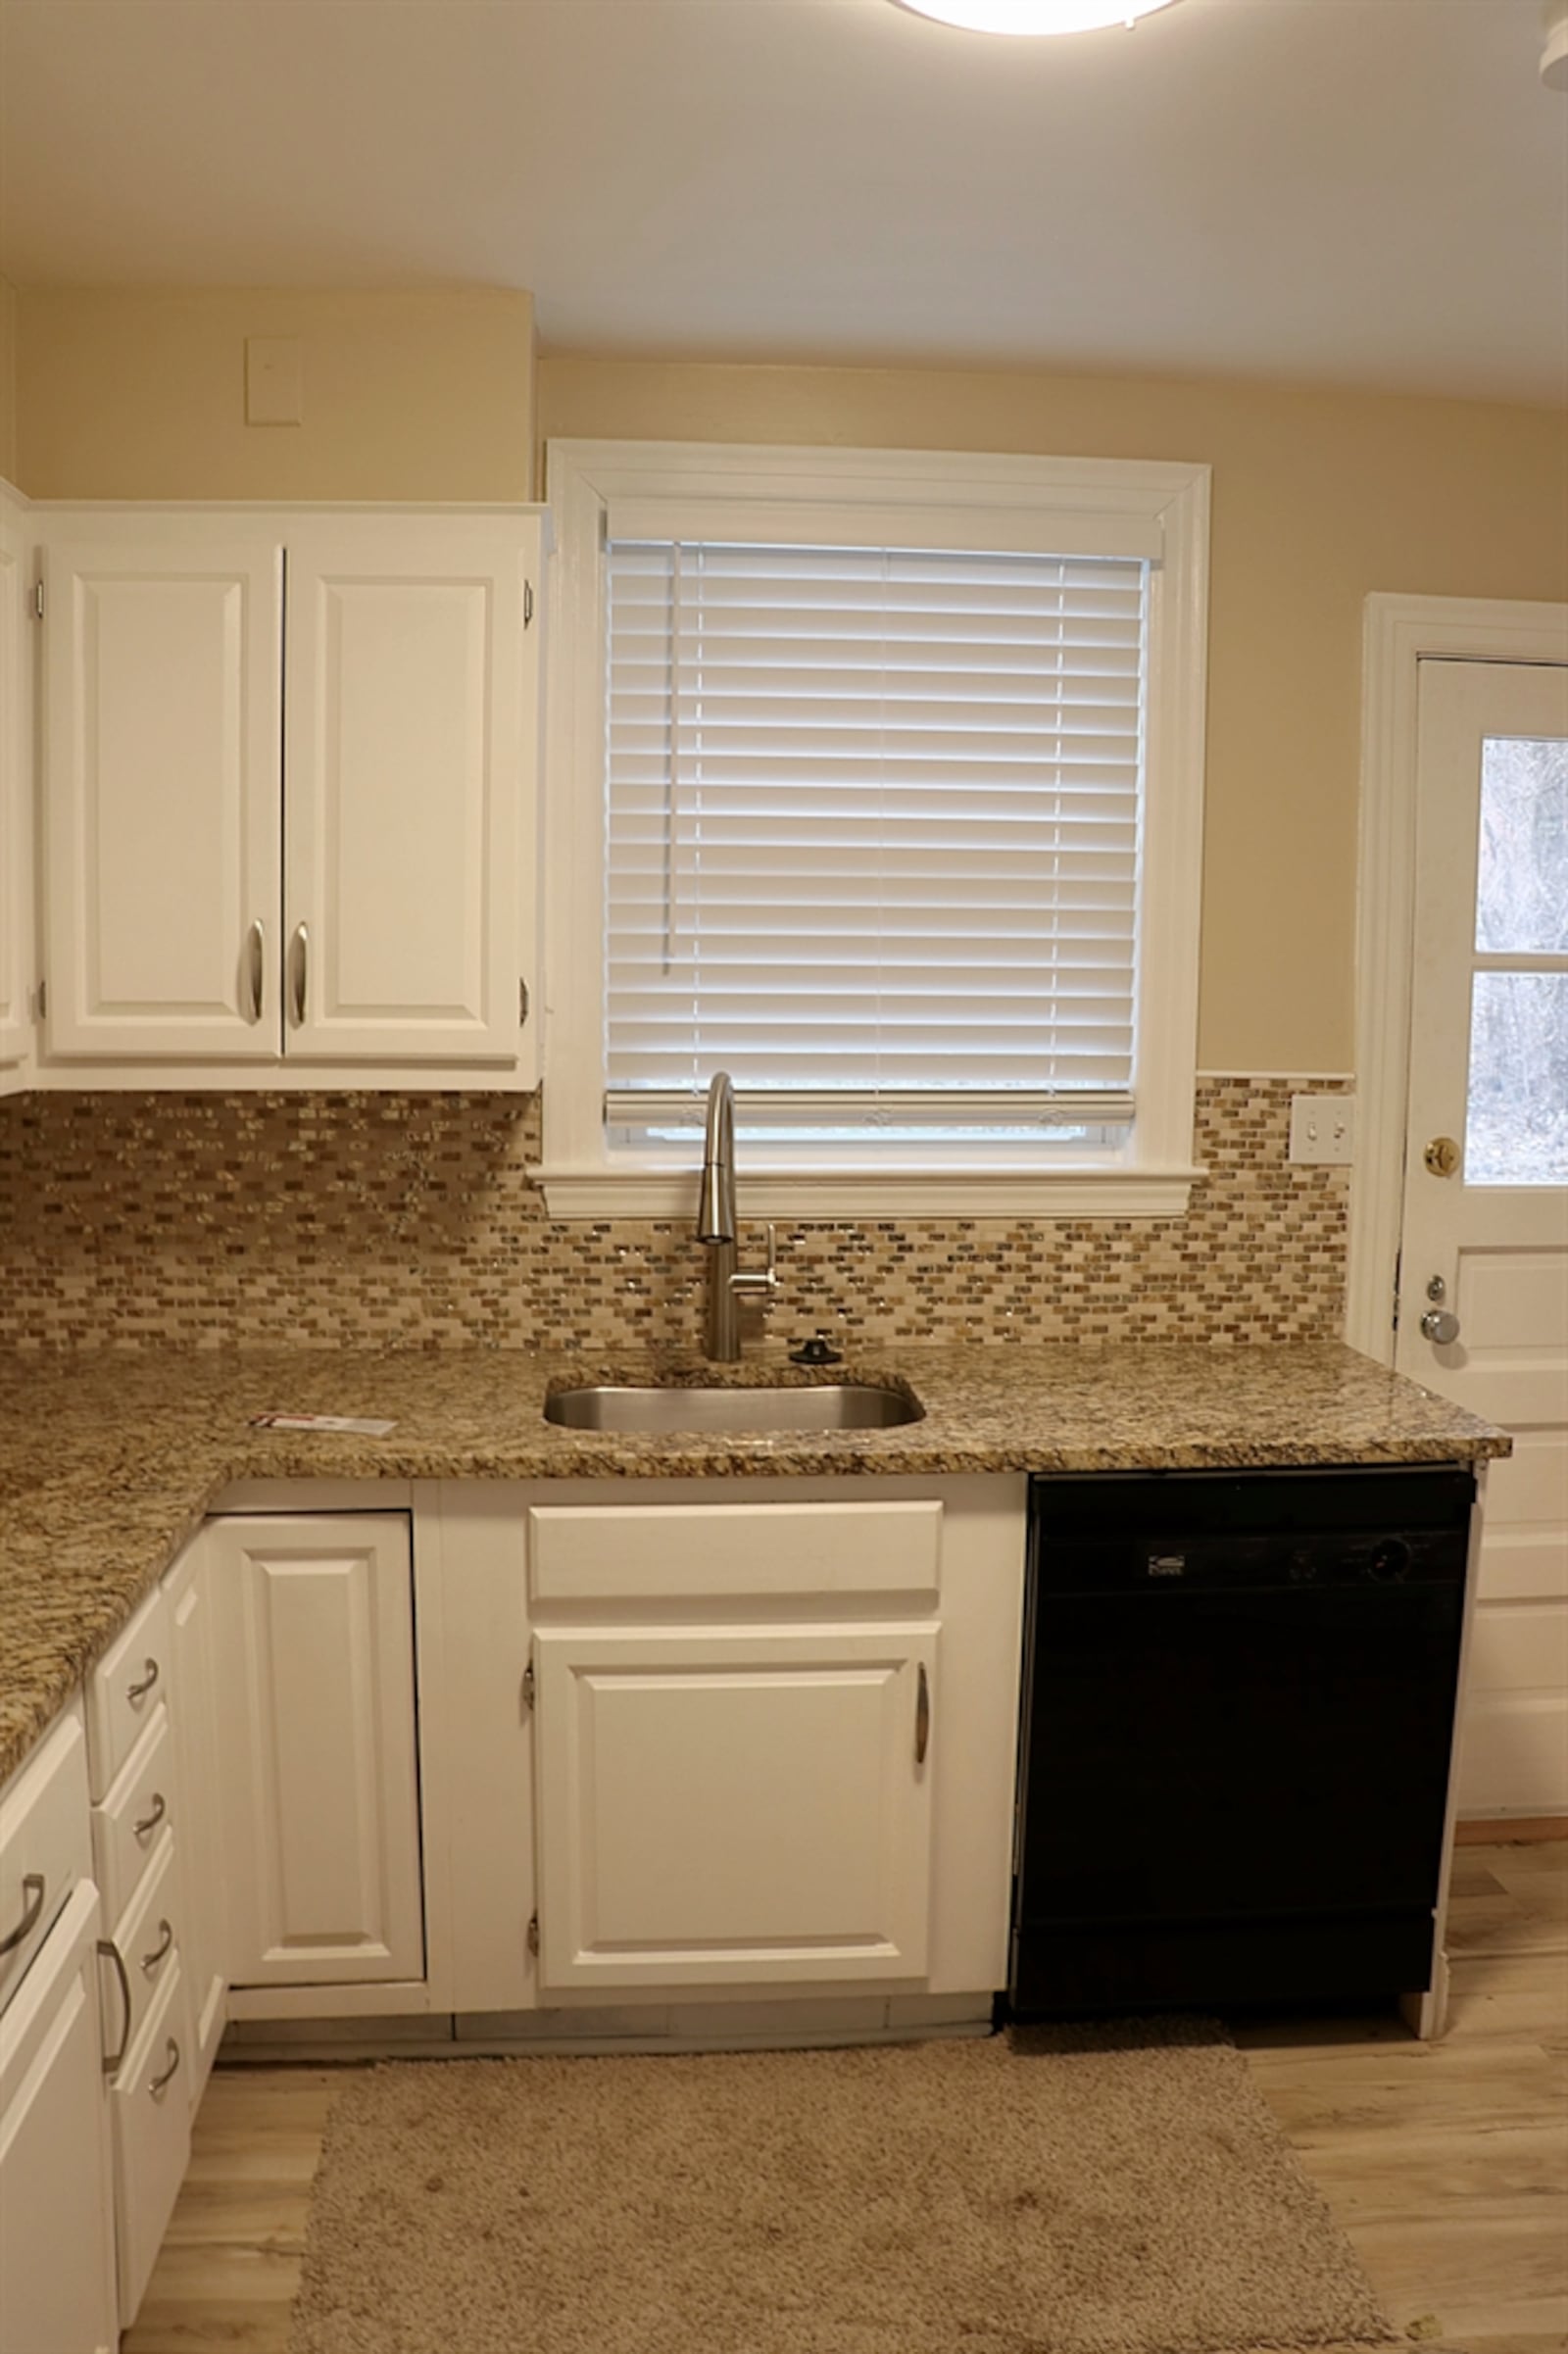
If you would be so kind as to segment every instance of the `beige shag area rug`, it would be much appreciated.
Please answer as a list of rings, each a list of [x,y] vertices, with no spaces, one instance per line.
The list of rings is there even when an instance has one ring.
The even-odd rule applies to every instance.
[[[291,2354],[1219,2354],[1219,2350],[1388,2343],[1395,2337],[1347,2241],[1303,2175],[1223,2031],[1199,2021],[1043,2031],[1026,2037],[826,2051],[389,2064],[346,2082],[330,2117],[292,2328]]]

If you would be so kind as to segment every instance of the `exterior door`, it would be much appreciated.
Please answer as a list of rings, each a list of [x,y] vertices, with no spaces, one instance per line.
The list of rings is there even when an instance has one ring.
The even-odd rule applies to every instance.
[[[221,1517],[206,1531],[218,1617],[220,1689],[226,1695],[219,1723],[218,1777],[224,1821],[231,1982],[236,1986],[423,1981],[424,1961],[409,1526],[402,1514]]]
[[[532,781],[522,770],[533,728],[535,652],[525,570],[535,523],[387,515],[291,526],[288,569],[285,886],[287,944],[285,1054],[301,1060],[516,1061],[519,1039],[519,805]]]
[[[1396,1369],[1513,1433],[1515,1455],[1492,1467],[1460,1765],[1459,1809],[1466,1815],[1568,1813],[1568,668],[1434,660],[1420,663],[1416,918]]]
[[[52,536],[44,551],[46,646],[44,844],[47,884],[47,1039],[55,1054],[250,1062],[277,1060],[282,550],[268,534],[237,535],[233,518],[178,517],[160,535],[151,518],[134,518],[140,536],[93,516],[90,537]]]
[[[862,1630],[760,1631],[650,1630],[616,1636],[541,1631],[537,1637],[541,1984],[546,1998],[567,1987],[696,1986],[918,1978],[927,1970],[932,1769],[938,1754],[931,1713],[937,1632],[930,1624]]]

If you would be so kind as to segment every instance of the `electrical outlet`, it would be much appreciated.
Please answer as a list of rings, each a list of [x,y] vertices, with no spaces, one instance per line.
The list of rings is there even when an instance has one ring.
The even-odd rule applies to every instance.
[[[1349,1164],[1353,1157],[1355,1099],[1351,1096],[1328,1095],[1293,1095],[1289,1153],[1291,1163]]]

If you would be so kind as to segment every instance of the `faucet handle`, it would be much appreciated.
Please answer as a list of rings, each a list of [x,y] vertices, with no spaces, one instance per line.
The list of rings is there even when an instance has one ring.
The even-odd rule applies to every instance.
[[[769,1221],[767,1225],[767,1256],[765,1270],[734,1272],[729,1279],[731,1292],[738,1298],[769,1299],[778,1291],[776,1265],[776,1231],[774,1223]]]

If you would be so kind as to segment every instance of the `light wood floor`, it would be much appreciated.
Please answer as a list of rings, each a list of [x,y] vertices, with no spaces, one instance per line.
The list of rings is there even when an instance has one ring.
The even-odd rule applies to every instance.
[[[1424,2342],[1425,2354],[1564,2354],[1568,2347],[1568,1845],[1461,1846],[1456,1859],[1450,1945],[1456,1956],[1451,2029],[1442,2044],[1418,2045],[1395,2020],[1241,2031],[1259,2086],[1354,2244],[1396,2325]],[[137,2325],[124,2340],[124,2354],[286,2354],[288,2303],[298,2275],[310,2189],[336,2077],[330,2070],[230,2070],[215,2075],[199,2114],[192,2163]]]

